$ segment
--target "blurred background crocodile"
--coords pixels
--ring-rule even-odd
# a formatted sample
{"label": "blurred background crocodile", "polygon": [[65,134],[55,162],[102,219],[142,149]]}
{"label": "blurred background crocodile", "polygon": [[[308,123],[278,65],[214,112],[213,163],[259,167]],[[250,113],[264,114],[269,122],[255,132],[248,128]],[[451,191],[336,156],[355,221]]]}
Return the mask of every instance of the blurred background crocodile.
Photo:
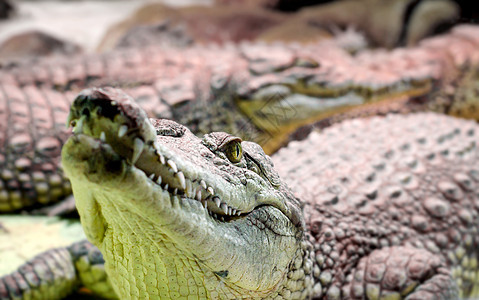
{"label": "blurred background crocodile", "polygon": [[60,166],[60,148],[70,133],[64,126],[70,103],[79,89],[91,86],[111,85],[123,88],[134,97],[150,116],[177,120],[198,134],[214,131],[226,131],[261,144],[267,153],[273,152],[295,135],[291,135],[298,127],[318,121],[330,124],[335,118],[425,110],[443,111],[456,115],[477,119],[477,72],[479,33],[478,27],[463,25],[444,35],[424,40],[416,47],[389,51],[367,50],[353,56],[333,43],[326,42],[298,47],[293,44],[242,44],[238,46],[195,46],[179,51],[175,48],[153,47],[118,50],[104,54],[53,58],[26,65],[0,68],[0,167],[0,210],[6,212],[56,202],[71,194],[71,187]]}
{"label": "blurred background crocodile", "polygon": [[[164,120],[149,120],[132,99],[120,91],[111,89],[96,89],[82,93],[72,107],[71,119],[75,134],[65,145],[63,160],[66,170],[71,177],[86,234],[104,253],[111,282],[120,298],[157,297],[175,298],[188,296],[229,298],[233,297],[301,299],[305,298],[350,299],[457,299],[477,296],[478,205],[475,197],[479,180],[477,137],[479,126],[474,122],[428,113],[348,120],[319,132],[312,132],[305,141],[291,143],[269,159],[257,145],[224,133],[212,133],[198,139],[180,124]],[[21,269],[0,280],[0,294],[7,298],[31,291],[29,285],[19,285],[28,273]],[[266,263],[256,264],[257,257],[267,257]],[[118,134],[126,125],[128,134]],[[149,273],[155,268],[165,271]],[[98,251],[84,244],[91,251]]]}

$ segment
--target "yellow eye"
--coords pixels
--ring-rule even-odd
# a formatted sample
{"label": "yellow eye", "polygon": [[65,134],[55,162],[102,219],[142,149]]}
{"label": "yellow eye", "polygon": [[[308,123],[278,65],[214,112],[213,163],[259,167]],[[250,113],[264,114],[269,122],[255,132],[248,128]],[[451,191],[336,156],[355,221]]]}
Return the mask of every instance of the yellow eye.
{"label": "yellow eye", "polygon": [[224,150],[223,150],[229,160],[233,163],[237,163],[241,161],[242,155],[242,151],[241,142],[234,140],[225,145]]}

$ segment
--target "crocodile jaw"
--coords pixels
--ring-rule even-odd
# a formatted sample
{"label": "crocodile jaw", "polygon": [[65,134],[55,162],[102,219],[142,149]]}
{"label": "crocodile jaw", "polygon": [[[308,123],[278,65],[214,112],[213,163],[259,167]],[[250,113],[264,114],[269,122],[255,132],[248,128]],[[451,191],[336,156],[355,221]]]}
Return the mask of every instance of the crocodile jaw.
{"label": "crocodile jaw", "polygon": [[[212,218],[200,201],[186,197],[181,198],[164,189],[149,178],[145,172],[116,152],[109,143],[85,134],[77,134],[68,140],[63,149],[63,164],[71,180],[78,209],[89,239],[101,249],[105,257],[108,272],[119,295],[126,297],[136,297],[136,292],[148,296],[167,291],[170,298],[179,297],[175,282],[188,282],[195,287],[187,295],[203,295],[233,298],[243,297],[263,297],[280,287],[293,257],[299,247],[300,234],[297,227],[277,208],[267,205],[255,209],[240,217],[234,217],[225,222]],[[179,159],[176,163],[183,170],[195,169],[186,161]],[[225,196],[228,192],[235,195],[235,189],[228,189],[224,182],[220,185]],[[160,145],[159,149],[170,156],[168,149]],[[145,163],[144,154],[137,161]],[[207,176],[199,170],[195,170],[198,175]],[[241,193],[236,192],[238,198]]]}

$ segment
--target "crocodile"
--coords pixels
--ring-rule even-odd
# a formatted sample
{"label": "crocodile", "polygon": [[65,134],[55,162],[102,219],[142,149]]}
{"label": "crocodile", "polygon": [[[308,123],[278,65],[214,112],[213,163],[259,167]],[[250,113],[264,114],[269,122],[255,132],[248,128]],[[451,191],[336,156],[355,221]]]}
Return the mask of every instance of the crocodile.
{"label": "crocodile", "polygon": [[[83,56],[57,57],[27,64],[0,67],[0,212],[9,212],[52,204],[71,195],[71,186],[60,165],[60,150],[70,133],[64,126],[71,101],[80,90],[86,87],[106,85],[120,87],[136,98],[149,116],[172,119],[184,124],[198,135],[212,131],[227,131],[261,144],[267,153],[271,153],[290,139],[295,129],[318,120],[329,120],[334,116],[347,114],[358,115],[417,110],[429,109],[430,101],[435,102],[434,111],[451,106],[450,100],[459,107],[458,114],[477,119],[476,87],[479,37],[477,26],[464,26],[455,27],[450,33],[425,40],[416,47],[396,49],[392,51],[368,50],[353,56],[329,42],[301,46],[290,44],[262,44],[246,43],[238,45],[212,46],[194,46],[184,50],[156,47],[136,48]],[[447,93],[461,89],[454,84],[466,73],[471,75],[461,99],[450,97]],[[431,97],[437,90],[446,92],[445,97]]]}
{"label": "crocodile", "polygon": [[477,187],[479,180],[477,137],[479,126],[474,122],[432,113],[412,114],[349,120],[310,135],[304,141],[291,143],[271,158],[256,144],[223,132],[214,132],[198,138],[182,125],[169,120],[149,119],[132,98],[119,90],[106,88],[83,91],[73,102],[69,119],[75,131],[63,148],[63,165],[71,181],[82,223],[88,239],[100,248],[105,260],[105,268],[115,291],[121,299],[193,298],[358,299],[448,299],[478,296],[478,218]]}
{"label": "crocodile", "polygon": [[[76,100],[71,113],[75,134],[64,147],[64,163],[75,185],[78,181],[78,203],[88,237],[106,251],[106,261],[122,252],[122,262],[135,261],[133,265],[110,264],[132,275],[116,280],[116,271],[111,281],[107,281],[100,251],[87,240],[39,255],[11,274],[0,278],[0,299],[47,299],[59,299],[81,286],[86,286],[98,296],[115,298],[111,284],[116,281],[131,289],[118,291],[122,298],[137,298],[141,288],[161,293],[149,284],[155,283],[157,288],[168,288],[166,299],[197,292],[198,297],[228,297],[214,292],[231,286],[236,272],[240,272],[246,280],[233,281],[245,285],[264,270],[263,261],[258,265],[256,257],[284,264],[280,276],[254,281],[265,285],[278,278],[269,296],[256,289],[240,295],[225,291],[229,297],[252,297],[352,299],[402,299],[449,299],[478,296],[477,267],[477,188],[479,181],[477,138],[478,125],[474,122],[428,113],[348,120],[319,132],[313,132],[303,141],[291,143],[269,158],[258,145],[224,133],[212,133],[200,139],[195,137],[183,126],[167,120],[147,120],[146,116],[128,96],[109,88],[84,92]],[[160,258],[152,257],[145,266],[141,265],[149,252],[138,245],[155,248],[151,253],[189,259],[166,261],[160,275],[169,279],[149,278],[148,268]],[[286,264],[275,255],[286,246],[277,239],[291,240],[290,261]],[[214,283],[187,279],[185,274],[199,276],[202,270]],[[193,238],[205,235],[204,243],[215,242],[198,248]],[[173,239],[177,247],[165,241],[161,247],[156,245],[159,237]],[[201,260],[195,249],[205,249],[208,259]],[[173,224],[179,230],[155,235]],[[180,262],[183,268],[167,269]],[[230,232],[232,228],[243,233],[239,236]],[[194,264],[184,263],[192,259],[200,259]],[[120,225],[113,220],[123,215]],[[284,234],[287,229],[292,230],[296,235]],[[241,258],[239,264],[232,261],[236,256]],[[126,124],[131,127],[125,132],[121,127]],[[107,198],[114,199],[114,204],[108,204]],[[144,204],[147,212],[138,211]],[[156,142],[147,142],[156,135]],[[164,207],[155,207],[160,200]],[[139,240],[136,245],[124,244]],[[121,280],[136,280],[127,284]],[[160,212],[166,207],[170,213]],[[186,272],[186,266],[195,268]],[[194,181],[193,176],[204,179]]]}

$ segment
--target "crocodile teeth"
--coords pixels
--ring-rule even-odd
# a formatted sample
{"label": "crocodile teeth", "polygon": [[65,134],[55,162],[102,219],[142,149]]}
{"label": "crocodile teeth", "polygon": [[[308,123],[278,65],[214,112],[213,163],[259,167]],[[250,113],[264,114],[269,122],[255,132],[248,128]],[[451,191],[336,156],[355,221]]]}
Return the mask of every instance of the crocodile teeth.
{"label": "crocodile teeth", "polygon": [[189,197],[194,198],[196,197],[196,191],[197,191],[196,187],[192,187],[189,191]]}
{"label": "crocodile teeth", "polygon": [[83,133],[83,126],[84,118],[82,115],[79,120],[75,122],[75,125],[73,129],[73,133],[77,134],[82,133]]}
{"label": "crocodile teeth", "polygon": [[201,202],[204,208],[207,209],[207,201],[206,200],[202,200]]}
{"label": "crocodile teeth", "polygon": [[199,188],[196,193],[196,200],[200,201],[202,197],[201,191]]}
{"label": "crocodile teeth", "polygon": [[159,154],[160,162],[163,164],[167,163],[166,162],[165,158],[160,152]]}
{"label": "crocodile teeth", "polygon": [[205,189],[207,189],[206,183],[203,179],[200,181],[200,185]]}
{"label": "crocodile teeth", "polygon": [[227,213],[228,215],[228,208],[227,204],[223,203],[221,203],[221,207],[220,207],[226,215]]}
{"label": "crocodile teeth", "polygon": [[214,195],[214,189],[212,187],[208,187],[207,190],[211,195]]}
{"label": "crocodile teeth", "polygon": [[218,197],[214,197],[214,199],[213,199],[218,208],[220,208],[221,202],[221,201]]}
{"label": "crocodile teeth", "polygon": [[102,131],[100,135],[100,139],[103,143],[104,142],[106,141],[106,137],[105,132]]}
{"label": "crocodile teeth", "polygon": [[236,209],[233,208],[231,211],[230,215],[236,215],[237,212]]}
{"label": "crocodile teeth", "polygon": [[178,171],[177,167],[175,162],[171,160],[168,160],[167,162],[168,164],[174,172],[175,173],[179,172]]}
{"label": "crocodile teeth", "polygon": [[192,184],[190,180],[186,180],[186,182],[185,195],[186,193],[188,197],[190,197],[192,190]]}
{"label": "crocodile teeth", "polygon": [[178,188],[175,188],[173,192],[174,195],[176,195],[178,191]]}
{"label": "crocodile teeth", "polygon": [[184,174],[180,171],[181,172],[176,173],[176,176],[180,183],[182,189],[185,190],[186,188],[186,182]]}
{"label": "crocodile teeth", "polygon": [[127,133],[128,127],[127,125],[124,125],[120,126],[120,127],[118,131],[118,137],[121,138]]}
{"label": "crocodile teeth", "polygon": [[164,187],[164,190],[168,190],[169,185],[168,184],[167,182]]}
{"label": "crocodile teeth", "polygon": [[162,180],[162,178],[163,177],[159,176],[156,181],[158,183],[156,184],[161,184]]}
{"label": "crocodile teeth", "polygon": [[154,180],[155,174],[153,173],[148,177],[152,180]]}
{"label": "crocodile teeth", "polygon": [[133,153],[132,158],[132,164],[135,164],[139,158],[144,146],[144,141],[139,138],[135,138],[134,143]]}

